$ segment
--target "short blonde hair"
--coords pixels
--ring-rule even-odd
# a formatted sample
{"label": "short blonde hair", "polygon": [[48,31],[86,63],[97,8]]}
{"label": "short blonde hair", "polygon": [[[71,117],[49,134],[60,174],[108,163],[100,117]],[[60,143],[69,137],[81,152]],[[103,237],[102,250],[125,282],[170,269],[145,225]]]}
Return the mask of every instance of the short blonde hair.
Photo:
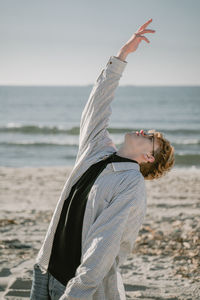
{"label": "short blonde hair", "polygon": [[157,142],[158,142],[160,146],[159,147],[154,153],[155,160],[151,164],[151,162],[144,163],[144,162],[140,163],[140,171],[144,177],[145,180],[150,180],[157,179],[164,175],[171,170],[175,163],[174,148],[166,138],[164,138],[163,134],[160,132],[156,131],[153,129],[148,131],[150,133],[154,133],[154,137]]}

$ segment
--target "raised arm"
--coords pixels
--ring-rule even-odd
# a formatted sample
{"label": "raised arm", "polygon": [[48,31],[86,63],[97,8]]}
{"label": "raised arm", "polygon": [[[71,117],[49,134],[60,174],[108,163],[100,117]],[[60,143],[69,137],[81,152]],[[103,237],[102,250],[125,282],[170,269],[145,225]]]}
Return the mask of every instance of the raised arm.
{"label": "raised arm", "polygon": [[112,111],[110,106],[112,99],[113,101],[115,91],[118,85],[123,72],[127,64],[125,60],[125,54],[123,54],[124,61],[120,55],[116,56],[111,56],[105,68],[101,72],[95,83],[81,116],[80,128],[79,145],[79,155],[87,148],[89,143],[93,143],[93,146],[97,146],[101,144],[102,148],[109,140],[111,143],[107,129],[109,122],[109,118]]}
{"label": "raised arm", "polygon": [[82,154],[89,144],[91,144],[95,147],[99,147],[99,150],[109,144],[112,144],[112,140],[111,140],[107,130],[109,123],[109,118],[112,112],[110,104],[114,97],[114,93],[119,83],[120,78],[127,64],[126,58],[129,53],[136,51],[140,42],[144,40],[149,43],[149,40],[141,34],[148,33],[153,33],[156,31],[149,29],[145,29],[152,20],[151,18],[150,20],[143,24],[131,37],[123,47],[121,48],[116,56],[111,56],[105,68],[101,72],[95,83],[81,116],[80,128],[79,145],[79,149],[78,153],[77,158]]}

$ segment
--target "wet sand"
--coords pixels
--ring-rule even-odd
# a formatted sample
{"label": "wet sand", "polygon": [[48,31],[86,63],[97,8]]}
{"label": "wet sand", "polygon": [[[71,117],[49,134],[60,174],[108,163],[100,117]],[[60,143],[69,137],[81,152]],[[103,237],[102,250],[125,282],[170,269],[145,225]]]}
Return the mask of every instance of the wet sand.
{"label": "wet sand", "polygon": [[[200,299],[200,187],[200,170],[192,169],[175,169],[160,179],[152,181],[145,181],[147,190],[147,213],[135,244],[134,251],[129,256],[121,268],[121,272],[125,287],[127,299]],[[0,202],[1,206],[0,221],[0,230],[1,234],[0,249],[1,260],[0,265],[0,299],[29,299],[32,277],[32,268],[39,250],[63,187],[71,169],[67,167],[14,168],[0,167]]]}

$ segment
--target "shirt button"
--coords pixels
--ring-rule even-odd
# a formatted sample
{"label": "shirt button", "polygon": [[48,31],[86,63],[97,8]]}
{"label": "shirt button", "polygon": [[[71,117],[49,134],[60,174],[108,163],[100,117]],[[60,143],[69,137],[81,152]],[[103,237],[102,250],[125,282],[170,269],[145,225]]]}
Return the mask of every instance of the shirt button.
{"label": "shirt button", "polygon": [[111,64],[112,64],[111,60],[110,63]]}

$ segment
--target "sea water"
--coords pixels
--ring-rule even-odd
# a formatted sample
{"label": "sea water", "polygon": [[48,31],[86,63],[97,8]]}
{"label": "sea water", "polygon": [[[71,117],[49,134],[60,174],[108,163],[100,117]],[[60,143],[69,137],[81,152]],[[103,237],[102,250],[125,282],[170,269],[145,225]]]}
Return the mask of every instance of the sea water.
{"label": "sea water", "polygon": [[[88,99],[92,88],[92,84],[87,86],[65,86],[61,87],[49,86],[0,86],[0,166],[16,167],[41,166],[73,166],[75,161],[78,150],[80,120],[82,111]],[[120,86],[116,89],[114,98],[111,105],[112,111],[108,130],[118,149],[123,142],[125,132],[143,129],[145,130],[154,129],[162,132],[175,148],[175,167],[185,167],[200,168],[200,86]]]}

